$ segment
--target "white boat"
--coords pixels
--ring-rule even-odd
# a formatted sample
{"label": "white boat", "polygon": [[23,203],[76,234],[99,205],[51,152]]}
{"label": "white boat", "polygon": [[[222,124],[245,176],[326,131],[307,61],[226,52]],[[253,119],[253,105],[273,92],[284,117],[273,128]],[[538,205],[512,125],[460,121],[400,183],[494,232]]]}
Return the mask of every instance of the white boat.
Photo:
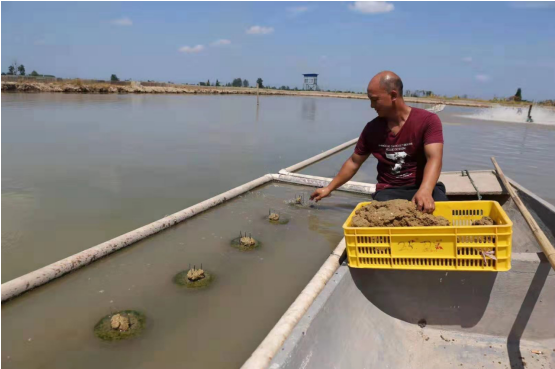
{"label": "white boat", "polygon": [[[493,171],[470,171],[471,177],[484,199],[498,200],[513,222],[512,268],[506,272],[432,271],[364,269],[349,268],[344,256],[339,259],[340,265],[324,287],[285,337],[276,334],[282,319],[243,367],[296,368],[488,368],[555,368],[555,273],[542,252],[528,224]],[[555,239],[555,207],[540,198],[514,181],[510,182],[552,244]],[[450,200],[476,200],[476,190],[467,176],[458,173],[442,173],[440,180],[446,184]],[[261,353],[268,356],[268,343],[281,339],[282,343],[268,365],[257,359]],[[284,318],[291,318],[289,311]]]}

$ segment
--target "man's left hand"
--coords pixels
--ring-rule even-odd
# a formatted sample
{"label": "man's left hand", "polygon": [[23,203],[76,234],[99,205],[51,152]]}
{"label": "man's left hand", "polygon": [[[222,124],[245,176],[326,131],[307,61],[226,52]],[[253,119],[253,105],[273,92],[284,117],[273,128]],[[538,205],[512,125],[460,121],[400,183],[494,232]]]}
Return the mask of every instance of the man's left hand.
{"label": "man's left hand", "polygon": [[431,191],[424,189],[419,189],[411,201],[416,204],[418,210],[428,213],[432,213],[435,209],[435,203]]}

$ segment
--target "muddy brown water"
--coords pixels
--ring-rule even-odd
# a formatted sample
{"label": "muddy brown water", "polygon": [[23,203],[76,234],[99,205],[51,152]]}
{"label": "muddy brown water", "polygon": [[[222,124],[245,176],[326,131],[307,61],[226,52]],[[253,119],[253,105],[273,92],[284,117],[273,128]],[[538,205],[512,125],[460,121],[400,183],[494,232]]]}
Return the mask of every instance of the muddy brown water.
{"label": "muddy brown water", "polygon": [[[253,96],[113,95],[55,94],[22,94],[2,93],[2,212],[9,215],[2,218],[2,283],[197,203],[267,173],[272,173],[358,136],[367,121],[376,116],[366,100],[299,97],[262,97],[258,109]],[[487,116],[479,109],[448,107],[439,115],[444,123],[446,145],[444,170],[491,169],[490,156],[495,155],[506,174],[554,204],[551,182],[555,179],[555,152],[550,148],[555,139],[555,125],[491,121],[497,115],[505,120],[515,112],[494,110]],[[302,171],[310,174],[333,176],[350,153],[351,149]],[[375,183],[375,161],[371,157],[354,179]]]}
{"label": "muddy brown water", "polygon": [[[2,305],[2,368],[9,368],[167,368],[176,367],[229,368],[238,367],[244,362],[297,296],[342,238],[340,225],[355,205],[364,200],[363,196],[338,193],[323,207],[292,208],[283,201],[302,191],[309,192],[310,188],[280,184],[268,184],[110,256]],[[140,336],[127,341],[105,343],[94,336],[93,327],[106,314],[126,309],[138,310],[147,316],[147,327]],[[199,265],[215,275],[215,280],[207,289],[191,290],[173,284],[173,275],[188,268],[189,263]],[[259,249],[243,252],[230,246],[230,240],[238,236],[240,229],[249,231],[263,243]],[[288,224],[277,227],[261,217],[271,208],[291,217]]]}
{"label": "muddy brown water", "polygon": [[[258,177],[293,164],[358,136],[367,121],[376,116],[365,100],[293,97],[261,97],[258,110],[253,96],[229,96],[2,94],[2,283],[138,227]],[[9,367],[99,367],[173,367],[177,362],[209,368],[236,367],[246,359],[302,289],[341,238],[341,225],[355,205],[365,197],[336,193],[316,210],[286,206],[282,203],[300,192],[300,187],[272,184],[166,231],[12,301],[2,305],[2,365]],[[447,107],[441,114],[446,140],[444,170],[491,169],[490,156],[495,155],[506,174],[554,204],[551,182],[555,179],[555,155],[550,145],[555,139],[555,126],[480,119],[479,110]],[[104,314],[125,309],[139,309],[149,316],[149,328],[144,336],[117,346],[96,340],[91,329]],[[201,262],[216,275],[216,282],[207,291],[178,291],[170,281],[176,273]],[[303,173],[333,177],[352,149],[303,170]],[[264,246],[251,253],[241,253],[228,245],[241,229],[259,237]],[[375,182],[375,159],[368,160],[354,180]],[[289,224],[276,226],[264,219],[270,207],[291,218]]]}

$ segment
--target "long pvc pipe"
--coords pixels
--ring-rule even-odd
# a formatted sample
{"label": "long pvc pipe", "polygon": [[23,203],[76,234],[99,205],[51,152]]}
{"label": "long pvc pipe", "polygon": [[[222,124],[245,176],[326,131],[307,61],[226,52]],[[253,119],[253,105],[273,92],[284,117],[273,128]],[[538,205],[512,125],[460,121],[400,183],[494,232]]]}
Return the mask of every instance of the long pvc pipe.
{"label": "long pvc pipe", "polygon": [[144,226],[100,244],[56,262],[2,284],[2,302],[34,288],[42,285],[69,272],[73,271],[129,245],[161,231],[187,219],[199,213],[211,208],[261,185],[274,180],[270,173],[259,178],[185,209]]}
{"label": "long pvc pipe", "polygon": [[[323,187],[329,184],[332,180],[332,178],[314,176],[287,172],[286,170],[281,170],[278,175],[273,175],[275,180],[283,182],[318,187]],[[336,189],[342,191],[366,194],[373,194],[376,188],[375,184],[371,184],[360,182],[350,181]]]}
{"label": "long pvc pipe", "polygon": [[357,143],[358,139],[359,138],[355,138],[331,149],[314,156],[301,162],[284,169],[288,172],[294,172],[302,169],[306,167],[322,160],[336,153],[340,152]]}
{"label": "long pvc pipe", "polygon": [[345,250],[345,239],[342,240],[309,283],[293,303],[242,367],[242,369],[259,369],[267,367],[276,353],[283,344],[301,318],[339,267],[339,260]]}
{"label": "long pvc pipe", "polygon": [[[272,180],[280,178],[278,174],[268,174],[216,196],[178,212],[105,242],[46,266],[2,284],[2,302],[17,296],[27,291],[42,285],[65,274],[80,268],[96,260],[183,221],[193,216]],[[355,139],[308,159],[289,168],[294,168],[302,164],[297,170],[322,160],[356,143]]]}

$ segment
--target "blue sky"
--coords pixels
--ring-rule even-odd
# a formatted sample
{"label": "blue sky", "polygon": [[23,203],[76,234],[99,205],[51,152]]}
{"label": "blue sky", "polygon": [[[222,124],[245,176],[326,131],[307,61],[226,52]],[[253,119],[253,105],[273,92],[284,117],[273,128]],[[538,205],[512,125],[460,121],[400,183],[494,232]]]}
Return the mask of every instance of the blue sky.
{"label": "blue sky", "polygon": [[123,79],[171,81],[195,83],[209,79],[227,82],[236,77],[247,78],[252,84],[259,76],[269,85],[302,86],[302,73],[320,73],[319,81],[322,88],[363,91],[371,77],[380,70],[391,69],[401,76],[407,89],[424,89],[447,95],[464,94],[478,97],[509,96],[521,86],[524,99],[555,99],[555,2],[466,2],[398,2],[376,3],[332,2],[108,2],[1,2],[1,68],[4,73],[15,58],[30,71],[67,77],[107,79],[113,72]]}

